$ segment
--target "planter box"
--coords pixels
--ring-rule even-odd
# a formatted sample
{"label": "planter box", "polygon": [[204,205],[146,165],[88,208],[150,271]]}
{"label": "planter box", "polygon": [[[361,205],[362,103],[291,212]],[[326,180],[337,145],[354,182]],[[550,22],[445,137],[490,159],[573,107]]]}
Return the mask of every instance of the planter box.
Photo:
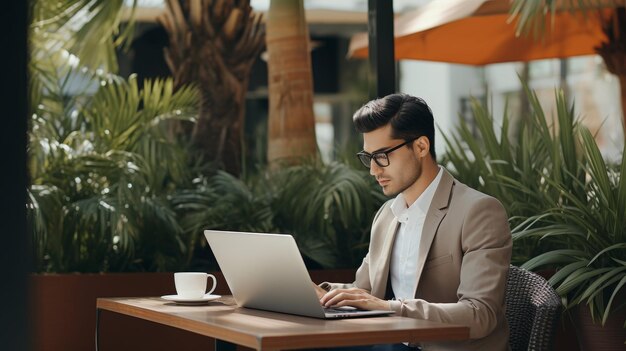
{"label": "planter box", "polygon": [[[52,351],[95,350],[95,337],[96,297],[125,297],[158,296],[175,293],[173,273],[112,273],[110,274],[58,274],[30,275],[31,305],[31,319],[34,351]],[[100,351],[148,350],[155,351],[164,350],[213,350],[213,340],[206,337],[113,313],[102,312],[100,320]],[[347,282],[354,280],[355,270],[322,270],[309,272],[314,282],[326,281]],[[230,294],[222,273],[214,273],[219,283],[214,293],[223,295]]]}

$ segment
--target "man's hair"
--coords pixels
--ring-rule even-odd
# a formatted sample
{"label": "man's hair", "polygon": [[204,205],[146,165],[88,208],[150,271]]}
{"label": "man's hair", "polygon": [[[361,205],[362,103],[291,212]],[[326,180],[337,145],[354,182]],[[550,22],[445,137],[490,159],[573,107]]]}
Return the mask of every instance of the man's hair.
{"label": "man's hair", "polygon": [[382,98],[373,100],[367,103],[354,113],[353,118],[353,122],[357,130],[361,133],[367,133],[390,124],[392,128],[392,138],[397,139],[403,139],[407,141],[418,138],[425,135],[430,141],[430,154],[435,161],[436,159],[434,132],[434,121],[432,111],[423,99],[406,94],[399,93],[388,95]]}

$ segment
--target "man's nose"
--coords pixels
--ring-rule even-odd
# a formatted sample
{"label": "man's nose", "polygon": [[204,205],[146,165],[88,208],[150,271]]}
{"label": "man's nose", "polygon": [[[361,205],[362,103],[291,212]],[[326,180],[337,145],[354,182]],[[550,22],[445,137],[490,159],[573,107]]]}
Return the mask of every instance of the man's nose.
{"label": "man's nose", "polygon": [[373,159],[371,160],[370,161],[370,174],[373,176],[375,176],[381,173],[382,171],[382,167],[380,167]]}

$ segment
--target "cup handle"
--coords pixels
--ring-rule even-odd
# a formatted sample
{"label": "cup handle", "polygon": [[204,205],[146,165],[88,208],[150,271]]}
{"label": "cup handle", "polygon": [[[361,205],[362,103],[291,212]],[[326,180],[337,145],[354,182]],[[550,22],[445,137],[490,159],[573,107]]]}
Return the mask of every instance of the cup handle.
{"label": "cup handle", "polygon": [[213,282],[211,289],[205,294],[210,294],[216,289],[217,283],[216,278],[215,276],[211,274],[207,274],[207,276],[211,278]]}

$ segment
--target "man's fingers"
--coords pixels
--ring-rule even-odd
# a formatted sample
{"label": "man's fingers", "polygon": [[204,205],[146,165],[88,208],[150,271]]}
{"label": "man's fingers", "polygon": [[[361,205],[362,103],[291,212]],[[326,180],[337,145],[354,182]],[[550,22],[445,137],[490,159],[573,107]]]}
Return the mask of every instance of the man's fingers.
{"label": "man's fingers", "polygon": [[332,291],[325,295],[321,301],[322,305],[325,307],[329,307],[334,305],[339,301],[341,301],[341,298],[337,297],[343,293],[336,291]]}
{"label": "man's fingers", "polygon": [[328,292],[320,299],[320,303],[321,301],[322,305],[326,305],[329,300],[333,298],[337,295],[347,291],[346,289],[336,289]]}
{"label": "man's fingers", "polygon": [[332,306],[342,300],[347,299],[354,299],[359,297],[357,296],[369,296],[364,290],[356,288],[352,288],[350,289],[338,289],[332,290],[325,294],[320,300],[321,304],[326,307]]}
{"label": "man's fingers", "polygon": [[361,309],[368,309],[366,308],[367,304],[367,301],[360,299],[355,299],[351,300],[343,300],[332,306],[341,307],[349,306]]}
{"label": "man's fingers", "polygon": [[336,306],[338,303],[346,299],[346,297],[344,293],[339,293],[329,299],[324,303],[324,307]]}
{"label": "man's fingers", "polygon": [[324,305],[325,307],[329,307],[338,305],[340,302],[348,300],[354,300],[359,298],[357,294],[350,293],[346,292],[340,292],[334,296],[327,301]]}
{"label": "man's fingers", "polygon": [[389,303],[371,295],[367,291],[360,289],[354,288],[352,289],[339,289],[333,290],[324,295],[320,301],[324,307],[337,307],[350,306],[366,310],[371,310],[376,309],[385,310],[389,310]]}
{"label": "man's fingers", "polygon": [[326,302],[332,298],[336,295],[338,291],[336,290],[332,290],[328,292],[320,298],[320,302],[322,305],[326,305]]}

